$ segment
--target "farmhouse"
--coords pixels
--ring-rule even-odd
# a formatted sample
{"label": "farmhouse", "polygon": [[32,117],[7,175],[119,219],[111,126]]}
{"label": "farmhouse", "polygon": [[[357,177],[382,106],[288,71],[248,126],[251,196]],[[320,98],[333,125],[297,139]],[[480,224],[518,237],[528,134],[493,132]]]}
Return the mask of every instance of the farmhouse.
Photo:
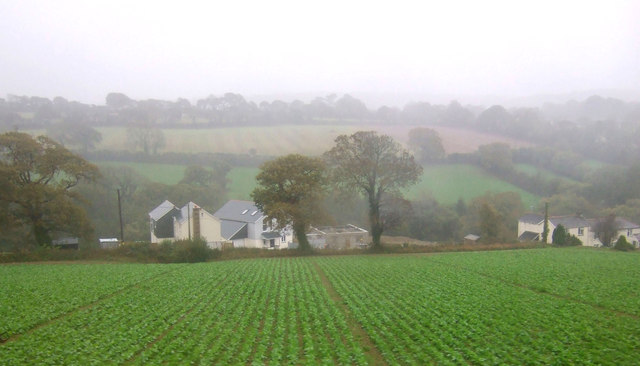
{"label": "farmhouse", "polygon": [[152,243],[158,243],[166,240],[170,241],[183,240],[193,238],[200,238],[204,239],[210,248],[220,248],[223,241],[225,240],[221,234],[221,229],[220,220],[209,213],[194,203],[190,202],[180,209],[168,200],[166,200],[149,213],[150,223],[150,234]]}
{"label": "farmhouse", "polygon": [[368,231],[353,225],[349,224],[344,226],[324,227],[312,227],[311,229],[306,235],[312,248],[319,249],[340,249],[361,248],[367,245]]}
{"label": "farmhouse", "polygon": [[255,206],[254,202],[237,200],[231,200],[213,214],[220,221],[221,229],[221,235],[225,240],[233,242],[233,247],[240,248],[286,249],[290,247],[293,239],[292,230],[288,228],[280,231],[275,230],[276,225],[276,221],[268,218]]}
{"label": "farmhouse", "polygon": [[[555,228],[561,225],[566,229],[568,233],[578,238],[583,246],[600,247],[602,243],[599,238],[598,234],[594,228],[601,219],[586,219],[578,214],[571,216],[557,216],[549,217],[548,223],[549,231],[547,238],[547,243],[552,244],[552,234]],[[522,216],[518,222],[518,237],[519,241],[541,241],[544,228],[544,216],[538,214],[530,213]],[[639,248],[640,238],[640,226],[625,219],[621,218],[616,218],[615,223],[617,230],[614,240],[621,235],[626,237],[627,241]]]}

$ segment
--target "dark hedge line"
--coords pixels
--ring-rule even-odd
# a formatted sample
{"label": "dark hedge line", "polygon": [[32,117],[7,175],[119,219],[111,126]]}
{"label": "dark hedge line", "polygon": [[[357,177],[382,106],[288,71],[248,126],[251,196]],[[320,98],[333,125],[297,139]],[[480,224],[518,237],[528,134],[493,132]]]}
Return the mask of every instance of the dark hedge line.
{"label": "dark hedge line", "polygon": [[159,154],[151,155],[140,152],[104,150],[99,150],[83,153],[82,156],[89,161],[113,161],[124,162],[147,163],[175,164],[186,165],[195,165],[210,166],[222,162],[226,163],[232,166],[258,167],[265,161],[273,159],[271,156],[253,156],[246,154],[216,153],[184,153],[168,152]]}

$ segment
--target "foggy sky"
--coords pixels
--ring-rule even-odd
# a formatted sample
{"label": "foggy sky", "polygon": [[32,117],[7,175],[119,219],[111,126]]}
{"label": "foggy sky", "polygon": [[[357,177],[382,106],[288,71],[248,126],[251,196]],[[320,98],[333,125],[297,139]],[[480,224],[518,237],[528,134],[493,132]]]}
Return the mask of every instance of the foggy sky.
{"label": "foggy sky", "polygon": [[212,1],[208,6],[189,1],[171,2],[171,6],[157,1],[142,2],[50,1],[0,1],[0,97],[10,94],[50,97],[61,96],[71,100],[102,104],[107,93],[117,90],[135,99],[152,98],[174,100],[179,97],[191,99],[231,92],[252,95],[307,93],[373,93],[518,96],[600,89],[621,89],[638,90],[640,86],[640,1],[388,1],[383,3],[367,1]]}

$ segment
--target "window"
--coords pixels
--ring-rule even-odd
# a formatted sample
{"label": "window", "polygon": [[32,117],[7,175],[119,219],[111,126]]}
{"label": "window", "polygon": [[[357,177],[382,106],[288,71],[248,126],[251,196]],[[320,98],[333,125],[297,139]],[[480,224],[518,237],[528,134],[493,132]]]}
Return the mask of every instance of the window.
{"label": "window", "polygon": [[248,209],[245,209],[241,214],[243,215],[247,213],[248,211]]}
{"label": "window", "polygon": [[256,210],[257,211],[253,211],[251,214],[251,216],[255,216],[258,211]]}
{"label": "window", "polygon": [[281,241],[283,243],[287,242],[286,241],[286,234],[282,234]]}
{"label": "window", "polygon": [[632,236],[632,234],[633,230],[631,229],[627,229],[627,235],[628,237]]}
{"label": "window", "polygon": [[583,236],[584,234],[584,229],[583,227],[579,227],[578,230],[578,236]]}
{"label": "window", "polygon": [[267,221],[265,221],[267,220],[263,221],[263,226],[262,230],[265,231],[267,231],[268,227]]}

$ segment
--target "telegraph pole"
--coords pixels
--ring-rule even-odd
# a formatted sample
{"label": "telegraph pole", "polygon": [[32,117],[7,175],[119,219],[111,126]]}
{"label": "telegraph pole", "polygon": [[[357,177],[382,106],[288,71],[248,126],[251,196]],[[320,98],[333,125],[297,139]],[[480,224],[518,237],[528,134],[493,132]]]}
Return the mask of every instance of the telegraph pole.
{"label": "telegraph pole", "polygon": [[124,243],[123,224],[122,211],[121,204],[121,200],[120,189],[117,189],[118,201],[119,218],[120,228],[120,235],[121,243]]}

